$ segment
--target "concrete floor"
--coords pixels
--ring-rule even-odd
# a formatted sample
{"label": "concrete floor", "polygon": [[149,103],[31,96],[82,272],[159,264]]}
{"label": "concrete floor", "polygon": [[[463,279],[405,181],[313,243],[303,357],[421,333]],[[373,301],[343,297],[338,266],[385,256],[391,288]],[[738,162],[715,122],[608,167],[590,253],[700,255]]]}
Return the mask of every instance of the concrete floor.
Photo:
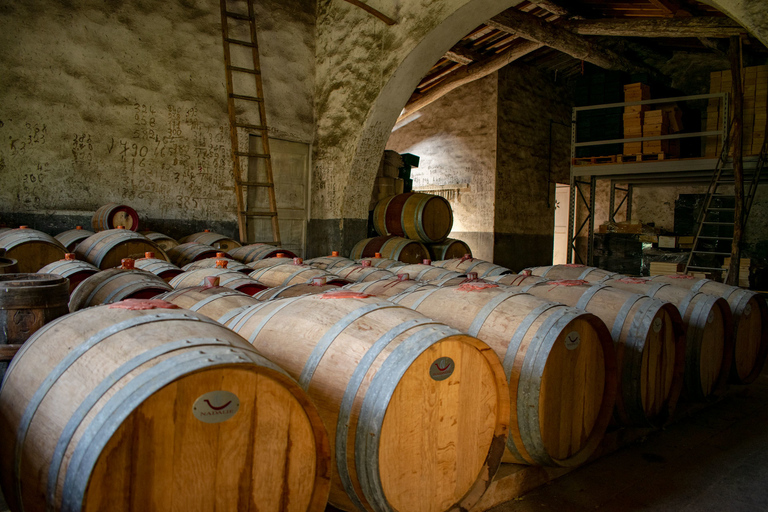
{"label": "concrete floor", "polygon": [[[768,511],[768,370],[756,382],[746,387],[733,387],[724,399],[632,445],[590,464],[516,499],[493,508],[491,512],[532,512],[633,511],[640,510],[660,512],[741,512]],[[0,512],[9,510],[0,493]]]}

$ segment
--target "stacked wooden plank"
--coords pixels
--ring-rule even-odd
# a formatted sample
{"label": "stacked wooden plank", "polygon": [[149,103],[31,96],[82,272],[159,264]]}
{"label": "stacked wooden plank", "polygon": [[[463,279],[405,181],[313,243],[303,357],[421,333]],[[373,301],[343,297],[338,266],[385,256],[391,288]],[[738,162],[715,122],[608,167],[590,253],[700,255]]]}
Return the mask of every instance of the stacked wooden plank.
{"label": "stacked wooden plank", "polygon": [[[624,138],[634,138],[643,136],[643,125],[645,112],[649,110],[649,105],[637,105],[624,107]],[[641,83],[632,83],[624,86],[624,101],[629,102],[642,101],[651,99],[649,86]],[[625,143],[623,149],[625,155],[643,153],[643,144],[639,142]]]}
{"label": "stacked wooden plank", "polygon": [[394,151],[386,150],[381,160],[374,186],[374,188],[369,210],[372,210],[377,202],[387,197],[404,192],[404,180],[400,178],[400,170],[404,165],[403,160],[400,154]]}
{"label": "stacked wooden plank", "polygon": [[[738,286],[746,288],[749,288],[749,278],[751,262],[751,259],[747,258],[741,258],[739,264],[739,281]],[[722,266],[725,269],[729,269],[731,264],[731,257],[726,257]]]}
{"label": "stacked wooden plank", "polygon": [[[744,156],[759,154],[765,138],[768,106],[768,65],[748,67],[743,69],[744,98],[742,151]],[[709,99],[707,114],[707,131],[721,130],[722,124],[723,106],[719,98]],[[730,70],[710,73],[710,93],[732,92],[732,76]],[[717,136],[711,136],[706,139],[705,156],[714,158],[718,156],[722,149],[722,139]],[[729,110],[729,118],[732,118],[732,110]]]}
{"label": "stacked wooden plank", "polygon": [[680,273],[684,270],[684,263],[666,262],[660,262],[654,261],[650,263],[650,276],[666,275],[670,275]]}
{"label": "stacked wooden plank", "polygon": [[[666,116],[662,109],[645,112],[642,131],[643,137],[647,137],[665,135],[669,134],[669,124]],[[652,141],[645,141],[642,143],[643,153],[669,153],[669,141],[665,140],[654,140]]]}

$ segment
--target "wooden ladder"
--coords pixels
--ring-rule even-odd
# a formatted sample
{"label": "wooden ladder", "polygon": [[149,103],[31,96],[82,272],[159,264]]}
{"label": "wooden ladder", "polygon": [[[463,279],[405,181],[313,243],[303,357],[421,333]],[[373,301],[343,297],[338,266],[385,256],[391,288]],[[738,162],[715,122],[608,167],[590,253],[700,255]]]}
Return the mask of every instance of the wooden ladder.
{"label": "wooden ladder", "polygon": [[[249,220],[256,218],[271,218],[272,240],[257,242],[280,246],[279,227],[266,115],[253,4],[253,0],[229,1],[229,3],[247,4],[247,13],[236,12],[228,8],[228,0],[220,0],[222,25],[222,35],[226,78],[228,113],[229,118],[239,234],[241,243],[255,243],[255,240],[249,240]],[[266,181],[256,181],[244,179],[241,164],[241,157],[248,159],[253,158],[263,161],[266,172]],[[258,107],[259,119],[258,124],[239,121],[236,112],[236,102],[255,103]],[[268,197],[268,209],[248,208],[248,189],[267,189]],[[255,82],[255,96],[250,94],[237,94],[234,89],[235,85],[234,72],[243,77],[251,76]],[[247,66],[232,66],[231,46],[249,48],[252,56],[252,66],[249,61]],[[262,152],[250,152],[250,134],[260,134]],[[250,36],[249,40],[230,38],[230,29],[239,29],[244,33],[246,23]],[[245,134],[248,141],[248,151],[240,150],[239,133]]]}

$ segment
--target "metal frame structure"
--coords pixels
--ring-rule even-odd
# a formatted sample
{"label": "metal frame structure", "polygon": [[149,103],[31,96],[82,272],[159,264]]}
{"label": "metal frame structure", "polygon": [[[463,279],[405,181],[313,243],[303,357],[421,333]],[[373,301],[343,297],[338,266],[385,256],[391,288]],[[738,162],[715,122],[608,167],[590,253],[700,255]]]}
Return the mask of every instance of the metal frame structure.
{"label": "metal frame structure", "polygon": [[[567,263],[574,263],[574,257],[580,264],[593,265],[595,195],[598,179],[610,179],[610,209],[609,214],[611,221],[624,206],[627,211],[627,218],[631,219],[632,190],[639,186],[669,186],[687,184],[706,184],[710,182],[719,158],[702,158],[602,164],[575,166],[576,148],[597,145],[718,136],[725,142],[728,131],[728,92],[698,95],[579,107],[573,108],[572,118],[570,186]],[[642,105],[663,104],[686,101],[707,100],[719,97],[722,107],[722,124],[720,130],[584,142],[576,141],[576,129],[579,112]],[[586,255],[582,256],[576,246],[576,240],[586,227],[587,233]],[[580,203],[588,210],[586,216],[575,231],[576,213]],[[626,192],[623,198],[616,207],[616,190]],[[588,197],[584,194],[586,186],[590,187]],[[616,186],[625,185],[625,189]]]}

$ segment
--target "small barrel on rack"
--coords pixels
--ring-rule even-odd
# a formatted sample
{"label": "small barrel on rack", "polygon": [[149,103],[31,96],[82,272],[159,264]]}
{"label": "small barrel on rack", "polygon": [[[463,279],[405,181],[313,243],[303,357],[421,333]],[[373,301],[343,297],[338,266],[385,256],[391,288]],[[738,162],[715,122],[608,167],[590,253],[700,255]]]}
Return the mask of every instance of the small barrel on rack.
{"label": "small barrel on rack", "polygon": [[400,294],[391,300],[451,326],[485,341],[501,359],[509,383],[511,402],[510,435],[507,442],[508,456],[513,462],[536,465],[573,467],[586,462],[601,441],[611,418],[617,390],[616,356],[610,334],[602,321],[592,314],[496,285],[479,282],[448,288],[426,288]]}
{"label": "small barrel on rack", "polygon": [[286,257],[291,258],[297,257],[297,255],[291,251],[286,249],[267,244],[256,243],[236,248],[229,252],[230,257],[246,264],[262,259],[275,257],[279,253],[283,253]]}
{"label": "small barrel on rack", "polygon": [[179,242],[169,236],[162,233],[151,231],[141,231],[140,233],[157,244],[161,249],[167,253],[169,250],[179,245]]}
{"label": "small barrel on rack", "polygon": [[426,247],[423,243],[405,238],[396,237],[381,236],[362,240],[355,245],[351,251],[350,258],[356,260],[374,257],[376,253],[380,253],[383,258],[400,261],[409,264],[418,263],[429,257]]}
{"label": "small barrel on rack", "polygon": [[0,478],[3,494],[11,510],[45,511],[87,510],[91,511],[136,510],[158,512],[177,510],[243,510],[243,504],[257,503],[260,512],[323,512],[329,494],[331,457],[328,436],[316,407],[296,382],[279,367],[259,354],[241,337],[204,316],[158,300],[136,300],[91,308],[57,319],[36,333],[13,360],[0,394]]}
{"label": "small barrel on rack", "polygon": [[69,310],[73,312],[96,305],[115,303],[127,299],[148,299],[172,289],[170,285],[156,275],[142,270],[134,269],[133,260],[125,259],[122,267],[105,270],[91,276],[84,280],[72,294],[69,300]]}
{"label": "small barrel on rack", "polygon": [[325,277],[315,277],[308,283],[301,283],[278,287],[269,288],[252,296],[256,300],[263,301],[307,295],[323,293],[327,291],[335,290],[339,289],[340,284],[329,283]]}
{"label": "small barrel on rack", "polygon": [[375,229],[378,234],[384,236],[393,235],[427,243],[436,243],[444,241],[451,231],[453,224],[453,216],[450,204],[445,198],[435,195],[409,192],[388,197],[378,202],[375,207],[373,215]]}
{"label": "small barrel on rack", "polygon": [[226,252],[243,246],[240,243],[233,239],[224,235],[205,229],[203,232],[200,232],[189,235],[179,240],[179,244],[183,244],[189,242],[194,242],[209,245],[221,251]]}
{"label": "small barrel on rack", "polygon": [[216,268],[205,268],[188,271],[181,274],[172,279],[169,283],[174,289],[180,289],[194,287],[204,286],[206,282],[206,278],[215,277],[219,279],[219,286],[236,290],[251,296],[267,288],[267,285],[260,282],[240,272],[228,270],[225,266]]}
{"label": "small barrel on rack", "polygon": [[71,294],[80,284],[84,280],[100,271],[98,268],[88,262],[77,260],[75,253],[67,253],[64,259],[48,264],[37,272],[41,274],[54,274],[66,277],[69,281],[69,293]]}
{"label": "small barrel on rack", "polygon": [[409,309],[367,295],[341,291],[271,301],[247,308],[226,325],[253,343],[257,351],[277,363],[298,380],[314,400],[326,425],[335,433],[336,464],[330,499],[331,504],[344,510],[425,510],[435,511],[470,510],[490,484],[503,454],[509,420],[509,394],[500,362],[485,343]]}
{"label": "small barrel on rack", "polygon": [[134,263],[135,268],[153,273],[162,279],[167,282],[185,271],[175,265],[165,260],[156,258],[154,252],[146,252],[144,258],[136,259]]}
{"label": "small barrel on rack", "polygon": [[5,249],[5,258],[16,260],[18,272],[25,273],[34,273],[46,265],[64,258],[67,252],[64,246],[53,237],[45,233],[21,225],[19,228],[5,231],[0,234],[0,250]]}
{"label": "small barrel on rack", "polygon": [[738,384],[748,384],[752,382],[760,375],[768,354],[768,307],[764,298],[757,293],[738,287],[685,275],[652,276],[653,283],[662,282],[695,291],[724,298],[728,303],[732,313],[734,330],[734,346],[733,361],[730,374],[731,382]]}
{"label": "small barrel on rack", "polygon": [[226,262],[225,268],[232,271],[237,271],[248,275],[253,269],[246,265],[238,261],[231,258],[228,258],[224,252],[217,252],[215,258],[207,258],[189,263],[182,268],[183,271],[195,270],[205,268],[216,268],[222,266],[217,262],[222,261]]}
{"label": "small barrel on rack", "polygon": [[73,252],[79,243],[95,233],[91,231],[82,229],[82,226],[76,226],[75,228],[55,235],[55,237],[69,252]]}
{"label": "small barrel on rack", "polygon": [[136,211],[129,206],[115,203],[108,203],[97,209],[92,218],[92,227],[95,232],[114,229],[118,228],[118,226],[122,226],[126,229],[132,231],[137,231],[139,226],[139,217]]}
{"label": "small barrel on rack", "polygon": [[[173,248],[168,251],[168,259],[180,268],[193,262],[216,257],[217,253],[222,252],[208,245],[195,242],[189,242],[179,245]],[[224,256],[230,258],[232,255],[227,254]]]}
{"label": "small barrel on rack", "polygon": [[477,273],[478,277],[482,279],[492,276],[510,274],[515,272],[507,268],[500,266],[484,260],[473,258],[468,254],[460,258],[438,261],[433,261],[432,265],[465,274],[472,272]]}
{"label": "small barrel on rack", "polygon": [[113,268],[119,266],[123,259],[137,259],[143,257],[146,252],[153,252],[160,259],[167,259],[166,255],[155,243],[138,233],[125,229],[118,228],[98,232],[80,243],[75,252],[78,258],[88,262],[101,269]]}
{"label": "small barrel on rack", "polygon": [[426,244],[430,255],[430,258],[435,261],[452,259],[457,258],[461,258],[467,254],[472,255],[471,249],[469,247],[464,241],[448,238],[439,243]]}

